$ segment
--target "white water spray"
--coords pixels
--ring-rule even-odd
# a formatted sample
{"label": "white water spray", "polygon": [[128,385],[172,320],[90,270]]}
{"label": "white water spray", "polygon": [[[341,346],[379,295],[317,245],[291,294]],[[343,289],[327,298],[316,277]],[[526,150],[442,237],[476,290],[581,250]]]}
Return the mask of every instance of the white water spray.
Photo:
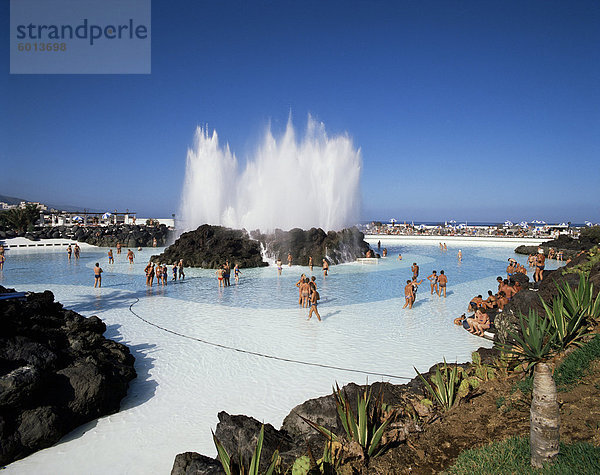
{"label": "white water spray", "polygon": [[347,134],[328,137],[323,123],[318,123],[309,116],[306,134],[301,141],[297,141],[295,131],[290,119],[282,137],[276,139],[268,128],[263,142],[254,155],[247,160],[246,168],[241,172],[236,158],[227,145],[220,148],[216,131],[209,137],[208,130],[198,127],[196,131],[194,147],[188,150],[186,173],[180,208],[178,224],[184,230],[194,229],[201,224],[223,225],[228,227],[267,231],[277,228],[283,229],[320,227],[325,230],[338,230],[357,223],[360,210],[360,188],[361,154]]}

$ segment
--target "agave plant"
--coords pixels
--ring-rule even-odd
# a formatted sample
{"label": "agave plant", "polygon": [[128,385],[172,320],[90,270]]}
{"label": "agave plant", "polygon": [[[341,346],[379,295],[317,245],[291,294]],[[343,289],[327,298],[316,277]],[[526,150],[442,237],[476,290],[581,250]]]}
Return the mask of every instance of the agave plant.
{"label": "agave plant", "polygon": [[494,368],[488,365],[482,363],[480,354],[476,351],[473,351],[471,357],[472,355],[472,366],[474,369],[476,377],[484,381],[487,381],[495,378],[496,374]]}
{"label": "agave plant", "polygon": [[571,345],[579,346],[583,337],[588,333],[588,324],[598,319],[600,315],[600,295],[593,299],[593,286],[584,274],[580,274],[580,280],[578,286],[574,289],[565,282],[562,287],[558,287],[559,294],[553,301],[551,307],[542,298],[542,303],[547,317],[555,331],[554,344],[559,351],[563,351]]}
{"label": "agave plant", "polygon": [[[363,450],[363,457],[367,459],[381,453],[387,448],[387,444],[381,444],[382,437],[387,427],[393,420],[395,416],[395,411],[389,410],[383,402],[383,392],[376,398],[372,400],[371,389],[366,386],[362,394],[357,394],[357,414],[356,417],[346,396],[337,383],[333,393],[335,400],[338,415],[341,421],[348,440],[357,443]],[[299,415],[307,423],[326,437],[328,441],[340,442],[338,436],[322,426]]]}
{"label": "agave plant", "polygon": [[525,363],[527,372],[533,368],[538,362],[553,357],[556,352],[554,343],[556,331],[550,320],[539,316],[536,312],[530,309],[528,317],[524,317],[523,314],[519,314],[519,319],[521,334],[509,332],[515,342],[499,343],[496,345],[506,353],[509,358]]}
{"label": "agave plant", "polygon": [[[259,467],[264,437],[264,424],[260,431],[255,449],[251,458],[249,467],[246,466],[240,454],[239,461],[234,461],[227,452],[225,448],[217,438],[213,431],[213,440],[217,449],[219,459],[222,465],[226,475],[259,475]],[[268,468],[263,475],[273,475],[280,458],[277,449],[272,456],[271,463]]]}
{"label": "agave plant", "polygon": [[444,364],[440,372],[440,365],[436,366],[436,369],[429,382],[416,368],[414,368],[418,375],[425,385],[426,389],[431,395],[440,405],[444,410],[448,410],[453,406],[457,399],[458,391],[461,381],[461,374],[458,369],[457,365],[450,367],[444,359]]}

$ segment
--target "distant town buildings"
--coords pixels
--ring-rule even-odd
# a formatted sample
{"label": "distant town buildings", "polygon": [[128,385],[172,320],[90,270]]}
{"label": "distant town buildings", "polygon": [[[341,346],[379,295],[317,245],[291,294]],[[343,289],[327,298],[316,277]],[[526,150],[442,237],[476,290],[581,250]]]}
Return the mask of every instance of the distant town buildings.
{"label": "distant town buildings", "polygon": [[49,209],[48,208],[45,204],[37,202],[22,201],[18,204],[14,204],[12,205],[4,202],[0,202],[0,209],[4,210],[15,209],[25,209],[27,205],[34,205],[41,211],[46,211]]}

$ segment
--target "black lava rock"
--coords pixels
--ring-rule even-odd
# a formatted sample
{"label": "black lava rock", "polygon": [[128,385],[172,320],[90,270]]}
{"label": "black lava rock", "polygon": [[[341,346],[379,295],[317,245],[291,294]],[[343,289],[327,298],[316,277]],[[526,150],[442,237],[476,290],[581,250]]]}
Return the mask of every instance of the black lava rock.
{"label": "black lava rock", "polygon": [[236,263],[243,268],[268,266],[263,261],[259,242],[250,238],[244,230],[235,230],[219,226],[203,225],[194,230],[183,234],[160,255],[152,256],[152,262],[172,264],[183,258],[185,266],[208,268],[217,268],[221,266],[228,260],[233,267]]}
{"label": "black lava rock", "polygon": [[[83,423],[119,410],[121,400],[126,394],[129,381],[135,378],[134,359],[127,347],[102,336],[106,329],[104,323],[96,317],[86,318],[70,310],[64,310],[61,304],[55,302],[52,292],[30,294],[25,300],[9,299],[0,301],[0,424],[0,465],[4,465],[55,443],[64,435]],[[0,294],[15,292],[0,286]]]}

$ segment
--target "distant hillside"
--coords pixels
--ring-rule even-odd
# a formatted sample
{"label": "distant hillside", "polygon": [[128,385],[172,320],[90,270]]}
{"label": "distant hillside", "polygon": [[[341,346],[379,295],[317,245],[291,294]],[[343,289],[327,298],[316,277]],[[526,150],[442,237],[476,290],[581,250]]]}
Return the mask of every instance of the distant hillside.
{"label": "distant hillside", "polygon": [[0,195],[0,202],[4,202],[10,205],[16,205],[20,204],[20,202],[24,201],[28,201],[23,199],[2,195]]}
{"label": "distant hillside", "polygon": [[[64,205],[39,201],[44,204],[49,208],[53,208],[58,210],[70,212],[73,211],[83,211],[84,207],[88,212],[103,212],[107,210],[102,210],[89,208],[82,206]],[[17,205],[24,201],[36,201],[22,198],[12,197],[0,194],[0,202],[6,203],[10,205]]]}

